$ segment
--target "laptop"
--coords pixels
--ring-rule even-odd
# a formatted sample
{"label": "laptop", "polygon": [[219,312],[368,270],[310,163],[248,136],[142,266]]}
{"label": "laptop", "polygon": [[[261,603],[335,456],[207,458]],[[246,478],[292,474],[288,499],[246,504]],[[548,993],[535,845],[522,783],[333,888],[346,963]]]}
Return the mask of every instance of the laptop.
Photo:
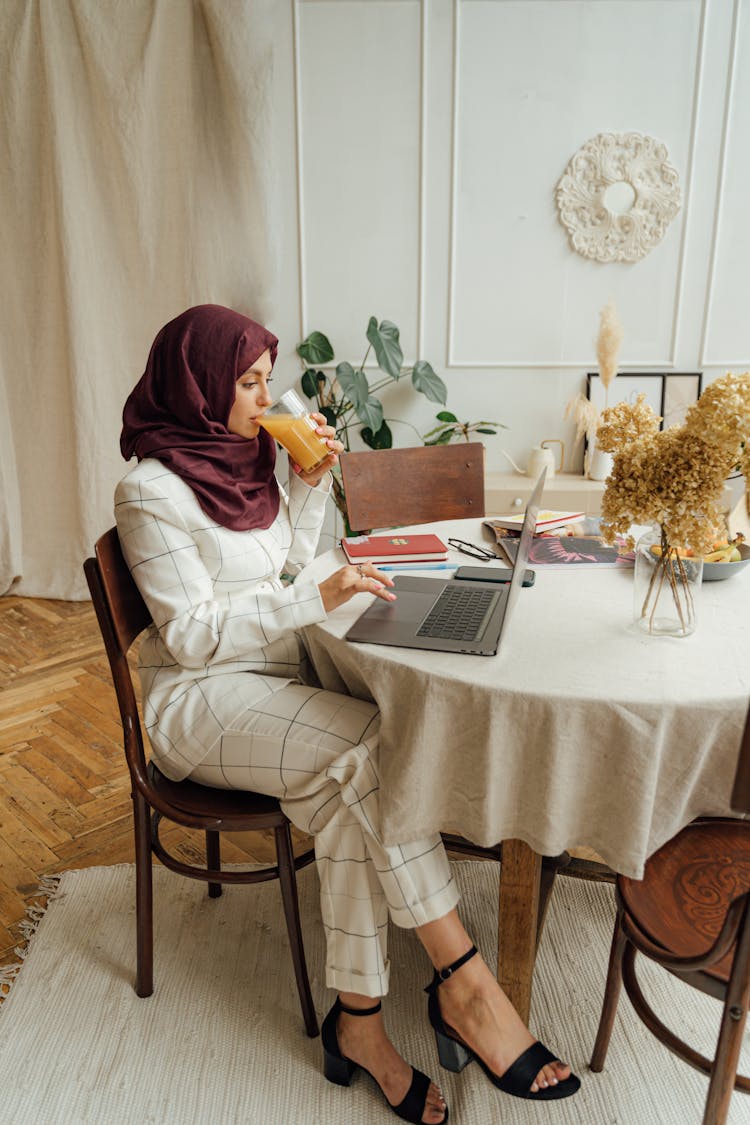
{"label": "laptop", "polygon": [[546,475],[546,467],[536,483],[528,502],[510,582],[446,580],[398,574],[393,585],[399,598],[391,604],[376,597],[345,635],[347,640],[399,647],[489,656],[497,654],[502,634],[522,586]]}

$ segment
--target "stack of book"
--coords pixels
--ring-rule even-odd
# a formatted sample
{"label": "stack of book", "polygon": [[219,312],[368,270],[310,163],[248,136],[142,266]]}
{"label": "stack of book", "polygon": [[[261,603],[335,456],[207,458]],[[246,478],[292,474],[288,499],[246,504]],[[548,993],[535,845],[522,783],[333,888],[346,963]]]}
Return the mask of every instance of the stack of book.
{"label": "stack of book", "polygon": [[396,533],[388,535],[365,535],[343,538],[341,542],[342,548],[349,562],[355,564],[366,563],[395,563],[442,562],[447,560],[448,554],[447,545],[435,534],[400,534]]}
{"label": "stack of book", "polygon": [[[536,520],[536,533],[558,529],[568,525],[579,523],[584,520],[585,516],[584,512],[576,512],[545,510],[539,509]],[[515,514],[495,517],[485,520],[485,524],[495,529],[500,528],[521,531],[525,517],[525,512]]]}

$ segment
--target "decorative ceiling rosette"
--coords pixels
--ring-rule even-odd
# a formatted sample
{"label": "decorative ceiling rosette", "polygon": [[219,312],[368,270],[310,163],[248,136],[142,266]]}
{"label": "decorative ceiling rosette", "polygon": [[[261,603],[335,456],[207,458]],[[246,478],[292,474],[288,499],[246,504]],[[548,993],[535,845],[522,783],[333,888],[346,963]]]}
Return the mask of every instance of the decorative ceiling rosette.
{"label": "decorative ceiling rosette", "polygon": [[622,134],[602,133],[590,139],[575,153],[556,188],[556,201],[561,221],[568,231],[573,248],[581,255],[601,262],[638,261],[660,242],[668,225],[679,211],[681,200],[678,171],[669,162],[666,146],[652,137],[634,131]]}

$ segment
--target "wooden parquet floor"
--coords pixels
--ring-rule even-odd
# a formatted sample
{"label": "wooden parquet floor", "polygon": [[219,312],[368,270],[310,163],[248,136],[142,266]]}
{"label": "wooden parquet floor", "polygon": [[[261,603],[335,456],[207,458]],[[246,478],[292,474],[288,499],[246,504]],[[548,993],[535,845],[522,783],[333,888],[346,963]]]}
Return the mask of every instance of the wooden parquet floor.
{"label": "wooden parquet floor", "polygon": [[[44,875],[96,865],[134,862],[130,791],[117,707],[104,650],[91,603],[0,597],[0,966],[18,961],[14,950],[21,940],[20,925]],[[274,854],[272,834],[238,833],[223,836],[222,857],[226,862],[271,862]],[[203,854],[202,834],[171,825],[161,833],[175,851],[190,861]],[[300,833],[294,836],[301,847],[308,843]]]}
{"label": "wooden parquet floor", "polygon": [[[42,877],[89,866],[134,862],[131,801],[118,712],[106,657],[91,603],[0,597],[0,966],[18,963],[16,948],[24,942],[21,927],[30,904],[44,903],[37,896]],[[229,863],[274,861],[273,833],[227,833],[222,836],[222,859]],[[173,851],[190,861],[204,860],[203,835],[174,825],[162,827],[162,836]],[[306,849],[311,841],[293,829],[296,850]],[[576,849],[574,854],[597,861],[595,853]],[[0,984],[0,1004],[5,991]]]}

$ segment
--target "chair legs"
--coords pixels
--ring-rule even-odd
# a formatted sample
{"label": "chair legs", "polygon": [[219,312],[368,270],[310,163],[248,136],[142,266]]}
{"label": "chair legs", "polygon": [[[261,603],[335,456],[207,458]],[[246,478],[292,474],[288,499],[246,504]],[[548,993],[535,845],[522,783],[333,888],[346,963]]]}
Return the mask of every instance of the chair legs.
{"label": "chair legs", "polygon": [[626,943],[626,939],[621,926],[621,909],[618,910],[610,953],[602,1011],[589,1069],[596,1072],[603,1070],[622,986],[622,964]]}
{"label": "chair legs", "polygon": [[289,821],[282,826],[275,828],[276,847],[280,886],[296,981],[306,1030],[309,1037],[315,1037],[320,1033],[311,994],[302,937],[297,890],[296,876]]}
{"label": "chair legs", "polygon": [[139,997],[149,997],[153,992],[153,923],[152,890],[151,824],[149,807],[141,794],[136,791],[132,794],[134,810],[136,885],[137,962],[135,991]]}
{"label": "chair legs", "polygon": [[703,1120],[703,1125],[724,1125],[727,1118],[731,1096],[736,1086],[736,1073],[747,1014],[747,1006],[733,1011],[731,1004],[725,1003],[716,1052],[711,1072],[711,1076]]}
{"label": "chair legs", "polygon": [[623,908],[619,906],[612,943],[602,1011],[590,1065],[592,1072],[599,1072],[603,1069],[623,982],[637,1015],[653,1035],[685,1062],[710,1075],[710,1080],[702,1125],[725,1125],[732,1093],[735,1088],[750,1092],[750,1084],[746,1078],[736,1074],[750,999],[750,926],[742,927],[734,958],[734,964],[725,999],[716,1052],[713,1061],[705,1058],[680,1039],[658,1019],[642,993],[635,972],[636,948],[627,938],[622,925]]}
{"label": "chair legs", "polygon": [[[206,838],[206,846],[207,866],[210,871],[220,871],[221,867],[220,850],[220,832],[207,830],[205,834]],[[222,893],[222,886],[220,882],[208,882],[208,891],[209,897],[214,898],[220,897]]]}
{"label": "chair legs", "polygon": [[731,973],[727,988],[716,1052],[712,1067],[703,1125],[723,1125],[727,1116],[732,1092],[738,1085],[746,1090],[747,1080],[736,1074],[750,999],[750,927],[747,916],[750,906],[747,906],[740,930]]}
{"label": "chair legs", "polygon": [[[139,997],[147,997],[153,994],[153,920],[152,829],[151,811],[141,794],[136,791],[132,794],[134,809],[136,888],[137,963],[135,991]],[[310,988],[302,937],[296,879],[296,870],[289,821],[274,829],[280,887],[294,970],[306,1031],[311,1038],[320,1034]],[[220,834],[216,831],[206,831],[206,850],[208,870],[220,872]],[[209,882],[209,896],[216,897],[222,893],[222,883]]]}

